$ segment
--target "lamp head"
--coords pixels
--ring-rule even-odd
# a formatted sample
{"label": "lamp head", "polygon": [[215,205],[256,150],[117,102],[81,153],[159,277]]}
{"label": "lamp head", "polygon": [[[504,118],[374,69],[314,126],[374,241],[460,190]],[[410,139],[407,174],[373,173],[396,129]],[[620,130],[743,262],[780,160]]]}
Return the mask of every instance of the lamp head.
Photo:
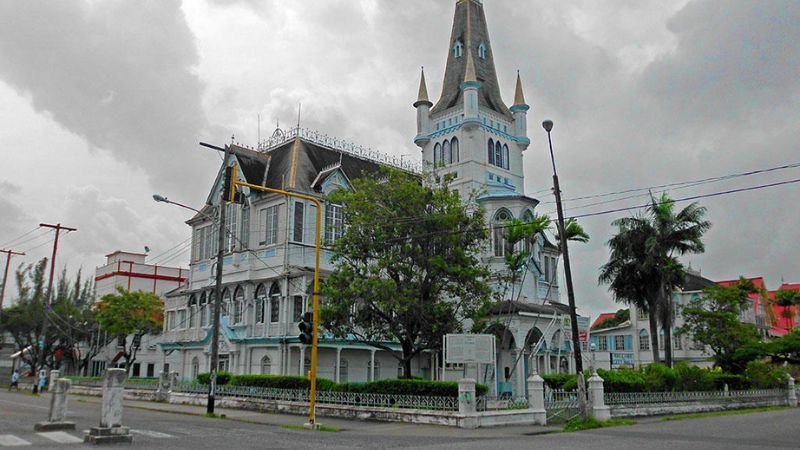
{"label": "lamp head", "polygon": [[153,194],[152,197],[156,202],[167,202],[167,198],[162,196],[158,194]]}
{"label": "lamp head", "polygon": [[546,120],[542,122],[542,125],[545,130],[545,131],[549,133],[552,129],[554,124],[553,125],[553,121],[549,120]]}

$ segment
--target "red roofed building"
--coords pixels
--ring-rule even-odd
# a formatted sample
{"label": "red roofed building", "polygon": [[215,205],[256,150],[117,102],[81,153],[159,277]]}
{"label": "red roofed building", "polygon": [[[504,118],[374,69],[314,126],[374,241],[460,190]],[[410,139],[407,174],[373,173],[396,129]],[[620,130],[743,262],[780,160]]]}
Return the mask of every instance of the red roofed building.
{"label": "red roofed building", "polygon": [[590,328],[591,329],[595,329],[596,326],[603,321],[607,319],[609,319],[615,317],[615,313],[611,312],[613,313],[601,313],[592,324]]}
{"label": "red roofed building", "polygon": [[[748,294],[748,298],[752,300],[752,309],[747,311],[743,311],[741,315],[741,319],[743,323],[750,323],[756,325],[760,334],[765,337],[769,335],[771,326],[767,317],[767,303],[766,299],[762,298],[762,293],[766,294],[766,287],[763,277],[746,278],[752,282],[757,290],[757,292]],[[738,283],[739,279],[727,280],[717,282],[719,285],[727,287]]]}
{"label": "red roofed building", "polygon": [[[775,303],[777,291],[769,291],[769,298],[774,301],[771,306],[774,313],[775,321],[774,326],[770,329],[770,334],[774,336],[783,336],[789,333],[795,327],[800,326],[798,314],[800,307],[796,306],[781,306]],[[778,290],[785,290],[800,291],[800,283],[783,283]]]}

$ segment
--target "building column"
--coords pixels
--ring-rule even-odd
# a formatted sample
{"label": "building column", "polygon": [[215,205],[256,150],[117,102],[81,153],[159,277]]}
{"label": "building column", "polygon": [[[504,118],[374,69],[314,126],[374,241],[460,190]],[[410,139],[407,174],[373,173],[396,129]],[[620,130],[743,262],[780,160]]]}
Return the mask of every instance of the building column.
{"label": "building column", "polygon": [[336,352],[335,373],[335,382],[338,383],[340,382],[340,372],[341,354],[342,348],[340,347],[336,347]]}
{"label": "building column", "polygon": [[370,363],[369,380],[367,381],[375,381],[375,354],[376,350],[372,349],[371,351],[370,349]]}
{"label": "building column", "polygon": [[301,376],[307,376],[304,373],[305,350],[305,346],[301,346],[300,345],[298,374]]}
{"label": "building column", "polygon": [[524,397],[526,386],[525,362],[524,360],[525,356],[524,350],[520,349],[517,355],[515,373],[516,371],[516,385],[514,391],[514,397]]}

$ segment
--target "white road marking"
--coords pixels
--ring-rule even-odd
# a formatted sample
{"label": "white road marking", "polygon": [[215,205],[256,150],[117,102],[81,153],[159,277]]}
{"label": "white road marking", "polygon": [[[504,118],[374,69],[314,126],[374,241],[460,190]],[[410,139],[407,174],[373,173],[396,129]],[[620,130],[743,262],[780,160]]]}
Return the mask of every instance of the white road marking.
{"label": "white road marking", "polygon": [[0,446],[6,447],[21,446],[26,446],[33,445],[27,441],[10,434],[0,435]]}
{"label": "white road marking", "polygon": [[169,434],[155,431],[151,430],[147,430],[131,429],[130,432],[135,433],[155,438],[171,438],[175,436]]}
{"label": "white road marking", "polygon": [[58,443],[66,444],[73,443],[82,443],[83,439],[77,437],[63,431],[53,431],[49,432],[42,432],[36,433],[43,437]]}

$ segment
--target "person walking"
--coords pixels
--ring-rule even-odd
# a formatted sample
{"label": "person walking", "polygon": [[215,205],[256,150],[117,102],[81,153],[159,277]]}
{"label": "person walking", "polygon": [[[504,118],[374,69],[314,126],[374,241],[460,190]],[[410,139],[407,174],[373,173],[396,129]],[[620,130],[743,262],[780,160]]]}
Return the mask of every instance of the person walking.
{"label": "person walking", "polygon": [[19,389],[18,385],[19,381],[19,374],[18,370],[15,369],[12,374],[11,378],[11,382],[8,389],[10,392],[12,388],[16,389],[18,391]]}
{"label": "person walking", "polygon": [[47,371],[45,370],[40,370],[39,375],[38,382],[39,392],[41,393],[45,391],[47,382]]}

